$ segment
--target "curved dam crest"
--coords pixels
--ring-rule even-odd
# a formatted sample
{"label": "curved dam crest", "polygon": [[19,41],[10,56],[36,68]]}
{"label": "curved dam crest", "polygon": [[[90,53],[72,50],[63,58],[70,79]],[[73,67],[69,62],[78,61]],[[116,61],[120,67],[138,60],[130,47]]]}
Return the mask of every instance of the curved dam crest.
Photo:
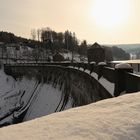
{"label": "curved dam crest", "polygon": [[47,65],[47,66],[26,67],[22,67],[18,66],[5,68],[4,71],[0,69],[0,74],[3,82],[5,81],[4,85],[7,87],[3,87],[3,94],[1,91],[0,98],[1,102],[0,107],[0,125],[3,126],[16,123],[22,122],[55,112],[64,110],[70,108],[84,105],[98,101],[104,99],[112,97],[105,88],[104,88],[92,77],[88,74],[79,70],[68,67]]}

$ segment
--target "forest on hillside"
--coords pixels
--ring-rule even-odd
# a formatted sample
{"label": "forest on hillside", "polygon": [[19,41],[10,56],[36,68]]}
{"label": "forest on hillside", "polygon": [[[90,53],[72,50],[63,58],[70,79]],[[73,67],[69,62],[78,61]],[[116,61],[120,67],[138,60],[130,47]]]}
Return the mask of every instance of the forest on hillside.
{"label": "forest on hillside", "polygon": [[[33,48],[35,48],[34,49],[43,47],[43,48],[51,50],[52,52],[56,52],[67,51],[76,52],[81,55],[86,56],[87,54],[87,49],[90,48],[91,44],[88,44],[88,42],[86,40],[80,41],[76,36],[75,32],[72,32],[67,30],[64,32],[57,32],[53,30],[50,28],[43,28],[38,30],[32,29],[31,32],[31,38],[33,39],[28,39],[21,37],[19,37],[15,35],[12,33],[1,31],[0,34],[0,42],[2,42],[6,44],[14,43],[19,44]],[[130,54],[125,52],[124,50],[116,46],[109,47],[107,46],[103,46],[107,52],[108,57],[111,58],[110,56],[112,56],[112,60],[126,60],[130,59]]]}

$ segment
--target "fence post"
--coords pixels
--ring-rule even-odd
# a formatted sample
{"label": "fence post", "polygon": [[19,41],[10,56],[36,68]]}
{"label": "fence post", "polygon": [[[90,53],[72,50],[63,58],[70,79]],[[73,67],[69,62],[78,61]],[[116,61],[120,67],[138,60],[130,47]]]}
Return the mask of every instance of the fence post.
{"label": "fence post", "polygon": [[108,65],[104,62],[99,62],[98,65],[98,73],[97,71],[98,75],[98,81],[103,75],[103,68]]}
{"label": "fence post", "polygon": [[90,62],[89,65],[90,75],[93,71],[96,63],[94,62]]}
{"label": "fence post", "polygon": [[133,69],[130,64],[122,63],[120,64],[115,65],[115,84],[114,95],[115,97],[120,95],[121,93],[122,92],[126,90],[126,79],[127,81],[126,77],[125,72],[129,72],[133,73]]}

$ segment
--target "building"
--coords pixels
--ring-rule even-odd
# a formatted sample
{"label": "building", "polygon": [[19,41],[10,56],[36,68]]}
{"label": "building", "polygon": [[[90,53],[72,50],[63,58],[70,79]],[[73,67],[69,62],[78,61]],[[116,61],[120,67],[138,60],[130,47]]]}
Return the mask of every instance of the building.
{"label": "building", "polygon": [[96,62],[97,63],[106,61],[105,60],[105,51],[104,47],[103,47],[97,43],[96,42],[87,50],[88,62]]}

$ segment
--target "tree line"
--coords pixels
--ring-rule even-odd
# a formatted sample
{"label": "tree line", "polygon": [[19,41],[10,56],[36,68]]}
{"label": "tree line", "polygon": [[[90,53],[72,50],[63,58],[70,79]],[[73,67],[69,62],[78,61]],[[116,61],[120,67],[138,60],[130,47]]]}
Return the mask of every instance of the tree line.
{"label": "tree line", "polygon": [[48,27],[46,28],[37,29],[32,29],[31,32],[31,36],[33,40],[38,40],[38,42],[42,42],[43,43],[43,47],[47,49],[49,49],[53,51],[67,50],[72,51],[78,52],[78,53],[82,55],[86,55],[87,47],[88,47],[86,39],[85,41],[84,39],[81,43],[76,36],[75,32],[70,32],[72,31],[67,30],[64,32],[57,32]]}
{"label": "tree line", "polygon": [[[52,50],[52,52],[56,52],[67,51],[67,50],[76,52],[80,54],[81,55],[86,55],[88,47],[90,47],[90,46],[85,39],[81,42],[80,42],[75,33],[68,30],[67,30],[64,32],[57,32],[47,27],[48,28],[43,28],[35,30],[36,29],[32,29],[31,32],[31,38],[33,39],[28,39],[21,37],[16,36],[12,33],[1,31],[0,34],[0,42],[9,43],[21,43],[26,46],[28,46],[32,48],[36,48],[39,49],[39,52],[44,50],[41,49]],[[123,49],[116,47],[118,46],[115,46],[106,48],[108,51],[107,55],[108,55],[110,60],[112,59],[110,56],[111,52],[112,52],[114,60],[119,60],[130,59],[130,54],[126,53]]]}
{"label": "tree line", "polygon": [[50,49],[53,51],[66,50],[73,51],[77,52],[82,55],[86,55],[87,47],[88,47],[86,39],[85,41],[84,39],[81,43],[78,38],[77,38],[75,33],[68,30],[67,30],[64,32],[57,32],[48,27],[35,30],[37,29],[32,29],[31,32],[31,39],[27,39],[22,37],[15,36],[13,33],[2,31],[0,33],[0,42],[9,43],[20,43],[26,46],[28,46],[32,48],[34,48],[37,46],[40,48]]}

